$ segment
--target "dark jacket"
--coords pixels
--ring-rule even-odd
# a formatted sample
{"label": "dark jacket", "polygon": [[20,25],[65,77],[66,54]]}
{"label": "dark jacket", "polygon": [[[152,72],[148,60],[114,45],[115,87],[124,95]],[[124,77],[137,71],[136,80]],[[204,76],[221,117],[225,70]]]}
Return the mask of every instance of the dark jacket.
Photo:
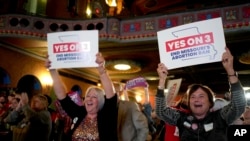
{"label": "dark jacket", "polygon": [[[98,129],[100,141],[117,141],[117,134],[116,129],[117,121],[117,95],[115,95],[115,96],[109,99],[106,99],[105,97],[105,102],[103,107],[98,113],[97,119],[98,125]],[[86,116],[87,114],[87,112],[85,106],[79,106],[73,102],[69,96],[62,100],[60,100],[60,102],[63,108],[66,112],[71,118],[71,119],[75,119],[77,117],[78,119],[74,127],[70,132],[70,134],[72,134]]]}
{"label": "dark jacket", "polygon": [[158,89],[156,97],[156,113],[160,119],[172,125],[177,125],[179,129],[179,134],[181,141],[226,141],[227,139],[226,137],[227,127],[240,116],[244,112],[246,101],[243,89],[240,82],[236,82],[238,83],[231,84],[231,90],[232,98],[229,104],[224,107],[220,110],[213,112],[209,113],[204,119],[198,120],[194,118],[191,113],[185,113],[172,108],[167,106],[166,104],[163,90]]}

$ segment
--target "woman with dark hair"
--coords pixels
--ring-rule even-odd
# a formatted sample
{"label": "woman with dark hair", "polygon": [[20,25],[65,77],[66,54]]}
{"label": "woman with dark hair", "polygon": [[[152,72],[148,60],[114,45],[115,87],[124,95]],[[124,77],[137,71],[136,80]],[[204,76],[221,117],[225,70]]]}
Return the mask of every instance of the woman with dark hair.
{"label": "woman with dark hair", "polygon": [[196,84],[190,85],[187,91],[188,105],[189,113],[184,112],[168,107],[165,101],[164,92],[165,81],[167,77],[168,71],[166,66],[162,62],[158,66],[157,71],[160,78],[156,98],[156,113],[159,118],[172,125],[176,125],[179,129],[179,136],[181,141],[219,141],[226,141],[227,139],[226,135],[227,127],[239,117],[241,116],[245,109],[246,101],[243,88],[237,76],[233,67],[233,57],[230,52],[227,47],[222,56],[222,63],[228,75],[228,80],[230,85],[231,95],[232,95],[230,103],[226,106],[219,110],[212,112],[210,110],[214,104],[214,94],[212,90],[208,87],[200,84]]}

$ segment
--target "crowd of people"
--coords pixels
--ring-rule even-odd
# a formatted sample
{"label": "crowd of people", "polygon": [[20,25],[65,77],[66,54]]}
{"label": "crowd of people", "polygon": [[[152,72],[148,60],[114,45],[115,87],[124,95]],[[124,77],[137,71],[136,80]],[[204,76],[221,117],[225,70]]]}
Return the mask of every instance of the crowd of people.
{"label": "crowd of people", "polygon": [[[164,91],[169,69],[163,63],[159,63],[157,70],[159,77],[159,84],[155,98],[156,106],[154,110],[149,100],[148,84],[145,88],[145,99],[143,103],[138,103],[129,99],[121,85],[113,82],[105,68],[105,60],[101,53],[96,53],[96,62],[98,65],[97,69],[102,87],[92,86],[87,89],[84,96],[84,101],[77,103],[71,96],[72,90],[68,90],[61,78],[56,69],[50,69],[52,62],[47,58],[44,65],[48,69],[53,80],[53,88],[57,99],[55,103],[57,108],[53,110],[48,107],[53,102],[49,95],[42,94],[38,94],[30,98],[26,92],[18,92],[7,95],[0,94],[0,128],[9,131],[4,140],[8,141],[97,141],[188,141],[192,140],[203,141],[227,141],[226,131],[229,126],[234,124],[250,124],[250,107],[247,106],[243,88],[237,76],[233,67],[233,57],[227,47],[221,62],[228,76],[228,80],[230,85],[230,99],[215,98],[214,92],[208,86],[201,84],[194,84],[190,85],[185,93],[175,106],[169,106],[166,102]],[[121,95],[125,95],[125,100],[121,99]]]}

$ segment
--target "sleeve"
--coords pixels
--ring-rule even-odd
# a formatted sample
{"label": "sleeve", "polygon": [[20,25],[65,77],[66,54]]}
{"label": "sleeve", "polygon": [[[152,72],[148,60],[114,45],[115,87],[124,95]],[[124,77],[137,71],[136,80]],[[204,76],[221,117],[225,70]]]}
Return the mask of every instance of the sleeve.
{"label": "sleeve", "polygon": [[103,108],[108,108],[106,109],[114,108],[114,106],[116,110],[118,103],[118,98],[116,93],[113,97],[109,98],[106,98],[105,96],[105,102]]}
{"label": "sleeve", "polygon": [[65,111],[72,119],[79,116],[83,117],[82,116],[87,114],[87,112],[84,106],[80,106],[78,105],[72,100],[71,99],[69,96],[66,96],[64,99],[60,100],[59,100],[62,107]]}
{"label": "sleeve", "polygon": [[100,139],[109,140],[115,140],[116,137],[117,139],[117,111],[118,113],[117,106],[117,99],[118,101],[117,95],[114,96],[108,99],[105,96],[105,102],[103,108],[99,111],[98,116],[98,127]]}
{"label": "sleeve", "polygon": [[51,122],[50,113],[46,110],[42,110],[44,111],[37,112],[32,109],[31,108],[29,105],[25,105],[22,109],[24,112],[25,117],[31,122],[36,124],[40,124],[38,125],[42,124],[46,125],[50,123]]}
{"label": "sleeve", "polygon": [[130,109],[132,110],[132,116],[133,122],[137,131],[137,137],[136,141],[145,141],[149,132],[147,119],[146,119],[145,115],[141,112],[137,104],[133,102],[131,102],[131,104],[129,105],[131,105]]}
{"label": "sleeve", "polygon": [[148,103],[146,104],[144,104],[143,107],[144,108],[143,111],[145,114],[147,118],[148,121],[149,119],[149,123],[154,123],[154,122],[151,115],[152,111],[152,108],[150,104]]}
{"label": "sleeve", "polygon": [[243,88],[240,82],[238,81],[239,82],[230,85],[231,87],[230,86],[231,95],[231,99],[230,103],[221,109],[220,113],[223,119],[229,124],[233,123],[235,120],[241,116],[245,109],[246,103],[246,99],[245,97]]}
{"label": "sleeve", "polygon": [[176,125],[178,120],[179,119],[181,114],[180,113],[179,111],[168,106],[167,107],[166,100],[164,94],[164,90],[159,90],[158,88],[157,93],[155,99],[156,106],[155,111],[156,111],[156,115],[162,120],[167,123],[172,125]]}
{"label": "sleeve", "polygon": [[19,112],[15,110],[13,110],[13,112],[12,110],[4,120],[4,122],[12,124],[13,123],[19,122],[18,121],[19,117],[21,116],[20,112]]}

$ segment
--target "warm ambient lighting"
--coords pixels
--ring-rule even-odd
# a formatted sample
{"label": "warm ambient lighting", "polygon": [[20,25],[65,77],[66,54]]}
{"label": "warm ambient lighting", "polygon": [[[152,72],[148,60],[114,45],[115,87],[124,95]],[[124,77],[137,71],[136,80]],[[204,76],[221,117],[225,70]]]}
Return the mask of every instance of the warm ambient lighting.
{"label": "warm ambient lighting", "polygon": [[117,5],[116,0],[105,0],[106,4],[111,7],[116,7]]}
{"label": "warm ambient lighting", "polygon": [[114,68],[118,70],[127,70],[131,69],[131,66],[127,64],[118,64],[114,65]]}
{"label": "warm ambient lighting", "polygon": [[250,63],[250,52],[249,52],[242,54],[239,58],[239,62],[242,62],[240,63],[245,64],[249,65]]}
{"label": "warm ambient lighting", "polygon": [[143,100],[142,99],[141,95],[136,95],[135,98],[138,103],[139,103]]}
{"label": "warm ambient lighting", "polygon": [[119,15],[121,12],[123,8],[123,0],[105,0],[106,3],[109,7],[109,12],[108,12],[110,16],[114,16],[115,14]]}
{"label": "warm ambient lighting", "polygon": [[46,74],[42,74],[41,77],[41,81],[44,86],[45,89],[44,89],[46,93],[50,92],[50,89],[53,84],[53,81],[51,77],[49,76],[51,75]]}
{"label": "warm ambient lighting", "polygon": [[92,11],[91,10],[90,1],[88,0],[87,7],[86,8],[86,12],[87,18],[91,18]]}
{"label": "warm ambient lighting", "polygon": [[114,73],[135,73],[141,71],[141,66],[140,62],[134,60],[130,60],[122,59],[124,60],[119,60],[113,59],[115,60],[107,60],[105,65],[107,70],[108,70]]}
{"label": "warm ambient lighting", "polygon": [[250,98],[250,87],[243,87],[243,88],[245,92],[245,96],[248,101]]}

